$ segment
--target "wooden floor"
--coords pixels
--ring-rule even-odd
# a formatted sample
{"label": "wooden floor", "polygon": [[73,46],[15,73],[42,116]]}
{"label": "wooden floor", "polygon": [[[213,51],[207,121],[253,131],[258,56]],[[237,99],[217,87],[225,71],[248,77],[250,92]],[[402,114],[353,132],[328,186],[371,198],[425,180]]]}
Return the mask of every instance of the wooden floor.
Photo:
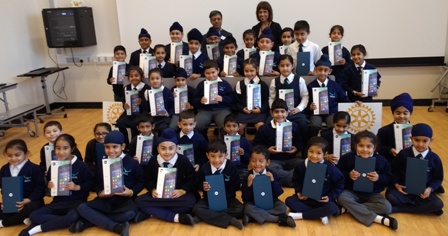
{"label": "wooden floor", "polygon": [[[223,235],[255,235],[259,236],[266,235],[351,235],[355,236],[370,235],[448,235],[448,212],[441,216],[427,215],[393,214],[399,222],[399,227],[396,232],[377,224],[366,227],[357,222],[348,213],[338,217],[331,217],[329,224],[325,226],[318,220],[296,221],[297,225],[295,229],[280,227],[272,223],[261,225],[251,223],[241,231],[231,226],[227,230],[200,223],[193,227],[163,222],[155,218],[151,218],[138,224],[131,224],[130,235],[210,235],[212,232],[214,236]],[[87,142],[93,137],[93,125],[102,120],[102,110],[91,109],[85,110],[77,109],[75,110],[67,110],[68,118],[56,117],[46,118],[46,122],[52,119],[61,121],[65,132],[71,134],[75,137],[79,149],[83,153]],[[432,149],[441,156],[443,162],[447,164],[448,126],[448,113],[445,113],[445,107],[436,107],[435,111],[431,113],[427,112],[427,107],[415,107],[412,117],[412,123],[428,123],[434,130],[434,141],[431,145]],[[39,150],[46,142],[41,131],[41,136],[32,138],[27,135],[25,128],[13,128],[6,131],[5,137],[0,137],[0,152],[3,153],[3,149],[8,140],[20,138],[26,141],[31,152],[30,159],[35,163],[39,163]],[[7,228],[0,228],[0,236],[17,235],[25,225]],[[83,231],[82,235],[115,235],[102,229],[95,227]],[[383,107],[383,125],[388,124],[393,120],[389,107]],[[63,229],[47,233],[42,233],[39,235],[70,235],[67,229]],[[285,187],[285,192],[281,197],[282,201],[293,193],[293,189]],[[439,196],[444,202],[448,204],[448,193]],[[7,163],[6,157],[1,154],[0,165]],[[445,165],[445,176],[448,176],[448,165]],[[446,181],[442,184],[448,191],[448,185]],[[39,124],[39,130],[43,129],[43,124]],[[46,197],[46,202],[50,202],[51,198]],[[448,208],[444,207],[446,213]]]}

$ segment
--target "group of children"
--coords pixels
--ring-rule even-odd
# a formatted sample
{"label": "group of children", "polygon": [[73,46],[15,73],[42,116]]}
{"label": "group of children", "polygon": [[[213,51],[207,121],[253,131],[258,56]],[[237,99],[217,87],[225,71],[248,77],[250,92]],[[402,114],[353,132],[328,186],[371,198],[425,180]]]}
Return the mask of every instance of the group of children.
{"label": "group of children", "polygon": [[[72,179],[64,188],[73,192],[68,196],[55,196],[50,204],[44,205],[45,188],[54,186],[51,180],[51,165],[47,171],[45,154],[41,154],[40,168],[28,159],[29,152],[23,140],[12,140],[3,149],[9,163],[3,166],[0,171],[2,177],[24,176],[23,201],[17,203],[18,213],[0,214],[0,227],[23,224],[29,225],[19,235],[31,235],[56,229],[68,227],[70,232],[81,232],[88,227],[97,226],[122,235],[129,235],[129,221],[138,223],[152,216],[165,221],[193,225],[203,221],[209,224],[225,228],[229,225],[242,229],[250,222],[275,222],[281,226],[296,227],[295,219],[320,219],[323,224],[328,224],[330,215],[338,215],[348,212],[358,221],[367,226],[377,222],[395,230],[399,227],[397,220],[388,214],[398,212],[442,215],[444,203],[435,193],[442,193],[443,167],[440,158],[429,148],[433,134],[431,127],[425,124],[417,124],[412,127],[411,138],[412,145],[397,152],[391,142],[380,135],[390,126],[381,127],[378,136],[366,130],[353,135],[349,133],[350,116],[347,112],[337,112],[333,117],[334,128],[321,132],[320,136],[310,138],[305,147],[306,159],[302,160],[294,155],[301,145],[297,125],[293,124],[293,148],[289,151],[275,151],[275,126],[286,120],[288,109],[286,102],[280,99],[275,99],[270,110],[272,121],[261,126],[252,143],[241,137],[239,153],[241,158],[239,163],[227,158],[227,145],[222,139],[207,143],[204,137],[195,131],[196,117],[192,111],[185,111],[179,114],[179,133],[167,127],[158,137],[151,132],[156,129],[154,122],[150,116],[139,116],[137,128],[141,135],[155,137],[152,156],[146,165],[139,164],[134,147],[126,148],[124,135],[117,131],[113,131],[108,123],[100,123],[94,126],[94,138],[86,145],[85,163],[76,147],[75,139],[70,135],[64,133],[60,124],[55,121],[48,122],[44,127],[45,136],[54,149],[57,160],[67,160],[71,162]],[[405,187],[406,163],[410,158],[420,158],[428,161],[426,188],[420,195],[408,194]],[[105,194],[101,159],[121,158],[123,166],[123,191],[115,194]],[[325,175],[321,197],[316,200],[303,194],[308,165],[325,164]],[[214,187],[205,179],[211,175],[220,175],[223,179],[227,204],[226,211],[214,211],[209,208],[208,193]],[[255,203],[253,182],[259,175],[267,177],[271,183],[273,202],[271,209],[264,209]],[[408,94],[401,94],[392,99],[391,106],[395,124],[408,123],[413,110],[412,99]],[[159,167],[176,168],[175,189],[168,198],[162,198],[157,189]],[[350,134],[352,138],[352,151],[340,157],[332,152],[333,136]],[[225,116],[223,130],[225,135],[237,135],[239,124],[235,114]],[[372,159],[375,163],[374,172],[360,173],[356,166],[357,159]],[[177,153],[178,144],[192,144],[194,149],[194,166],[186,156]],[[294,194],[286,198],[285,204],[277,198],[283,193],[282,184],[294,187]],[[372,190],[361,190],[355,186],[359,178],[372,182]],[[97,157],[96,143],[104,143],[105,157]],[[382,157],[380,149],[392,154],[392,159]],[[94,191],[98,197],[88,202],[89,191]],[[241,190],[242,203],[236,197],[237,190]],[[147,193],[138,195],[146,187]],[[387,188],[385,197],[380,193]],[[202,190],[203,198],[198,194]],[[288,215],[286,205],[290,210]]]}

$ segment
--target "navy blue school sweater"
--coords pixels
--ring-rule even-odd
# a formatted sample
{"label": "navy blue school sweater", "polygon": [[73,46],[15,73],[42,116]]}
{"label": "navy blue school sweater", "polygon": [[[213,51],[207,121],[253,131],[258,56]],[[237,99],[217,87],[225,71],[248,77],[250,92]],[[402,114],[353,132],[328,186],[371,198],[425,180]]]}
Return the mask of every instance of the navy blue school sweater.
{"label": "navy blue school sweater", "polygon": [[[191,103],[193,99],[194,95],[196,89],[188,85],[187,84],[188,101],[191,105]],[[175,86],[171,88],[171,93],[174,94],[174,89],[178,87],[176,86]],[[173,98],[174,100],[174,95]]]}
{"label": "navy blue school sweater", "polygon": [[[272,128],[272,122],[267,122],[259,128],[253,140],[252,144],[253,146],[262,145],[268,148],[272,146],[276,146],[276,128]],[[295,122],[292,122],[292,145],[297,148],[298,153],[302,148],[302,142],[299,128]],[[291,154],[280,152],[282,153],[272,154],[271,152],[270,156],[272,160],[285,160],[295,158],[295,154]]]}
{"label": "navy blue school sweater", "polygon": [[[336,82],[342,87],[343,82],[344,78],[344,71],[347,66],[351,64],[352,64],[350,52],[346,49],[348,48],[343,47],[342,50],[342,56],[345,60],[346,61],[344,65],[335,65],[331,67],[332,70],[331,75],[334,75],[335,77]],[[329,55],[328,46],[326,46],[321,49],[322,53],[326,55]]]}
{"label": "navy blue school sweater", "polygon": [[199,109],[208,110],[218,110],[228,108],[230,108],[234,101],[234,94],[233,90],[231,86],[227,81],[223,80],[218,77],[218,95],[222,97],[222,102],[218,102],[217,104],[202,104],[201,101],[202,97],[204,97],[204,82],[205,80],[200,82],[197,86],[194,95],[194,97],[191,103],[192,103],[196,110],[201,110]]}
{"label": "navy blue school sweater", "polygon": [[[19,172],[17,176],[23,176],[23,198],[28,198],[32,201],[43,201],[45,194],[45,188],[46,188],[44,179],[44,175],[40,167],[28,160]],[[0,188],[2,188],[2,182],[1,177],[11,177],[10,166],[9,162],[8,164],[3,165],[0,171]]]}
{"label": "navy blue school sweater", "polygon": [[280,77],[277,77],[273,80],[275,81],[276,99],[279,99],[279,90],[282,89],[293,89],[294,91],[294,107],[296,107],[300,104],[302,97],[301,99],[300,90],[300,76],[296,75],[294,75],[294,78],[292,82],[288,84],[289,83],[284,83],[282,84],[280,80]]}
{"label": "navy blue school sweater", "polygon": [[[333,151],[334,141],[334,137],[335,133],[333,133],[334,129],[327,129],[321,131],[320,136],[325,139],[328,143],[326,150],[327,153],[330,154],[334,154]],[[353,134],[349,132],[348,131],[349,135],[350,133],[351,139],[352,144],[354,140],[354,134]],[[353,145],[350,146],[352,146],[352,150],[354,150]]]}
{"label": "navy blue school sweater", "polygon": [[[138,92],[140,100],[141,98],[141,103],[139,107],[140,110],[140,114],[147,113],[149,112],[149,105],[145,97],[145,92],[150,89],[149,85],[145,84],[144,84],[143,88],[139,91]],[[125,90],[132,90],[132,86],[133,85],[129,84],[125,86]],[[123,107],[125,103],[126,103],[125,96],[123,98]],[[125,113],[124,111],[122,115],[126,115],[126,111]],[[132,115],[129,117],[133,117],[136,115]],[[129,103],[128,105],[130,105]]]}
{"label": "navy blue school sweater", "polygon": [[102,164],[97,162],[97,157],[96,144],[98,143],[95,139],[91,139],[87,144],[86,146],[85,157],[85,162],[92,172],[97,170],[97,166]]}
{"label": "navy blue school sweater", "polygon": [[[247,85],[245,85],[244,80],[243,78],[239,83],[241,94],[239,94],[235,92],[236,103],[235,104],[235,109],[239,112],[243,113],[243,109],[248,106],[247,105]],[[260,110],[261,112],[260,114],[269,112],[269,86],[264,82],[260,78],[259,83],[261,87],[261,106]]]}
{"label": "navy blue school sweater", "polygon": [[[139,49],[131,53],[130,59],[129,61],[129,65],[134,66],[139,66],[140,58],[140,54],[142,53],[142,49]],[[150,46],[149,49],[148,48],[147,53],[152,54],[154,54],[154,52],[152,48]]]}
{"label": "navy blue school sweater", "polygon": [[[175,189],[182,189],[189,193],[193,193],[197,199],[199,199],[199,195],[197,191],[196,185],[197,181],[197,175],[193,167],[187,158],[182,155],[178,154],[178,158],[176,162],[172,168],[176,168],[176,178]],[[152,190],[157,188],[158,174],[160,165],[158,164],[157,157],[152,157],[147,166],[145,175],[146,181],[145,179],[145,184],[148,191],[151,192]]]}
{"label": "navy blue school sweater", "polygon": [[244,56],[245,52],[244,54],[244,48],[239,50],[238,50],[237,54],[236,52],[237,57],[241,58],[241,60],[242,58],[244,62]]}
{"label": "navy blue school sweater", "polygon": [[[137,137],[133,137],[129,145],[128,152],[127,154],[131,157],[132,157],[136,156],[137,138],[139,137],[135,136]],[[158,153],[157,148],[158,141],[158,137],[157,134],[153,134],[153,143],[152,154],[154,158]]]}
{"label": "navy blue school sweater", "polygon": [[162,77],[165,78],[173,78],[175,75],[175,71],[177,67],[173,64],[169,63],[164,63],[166,64],[162,67],[158,69],[160,69],[162,73]]}
{"label": "navy blue school sweater", "polygon": [[377,135],[378,141],[378,145],[377,152],[381,155],[385,157],[389,162],[391,162],[395,159],[393,155],[390,153],[391,149],[396,147],[395,139],[394,126],[395,122],[392,122],[392,123],[380,128],[378,131]]}
{"label": "navy blue school sweater", "polygon": [[[40,163],[39,165],[44,172],[44,174],[46,170],[47,172],[46,163],[45,150],[45,146],[50,145],[47,143],[41,148],[40,153]],[[82,155],[77,147],[76,146],[72,154],[76,156],[79,160],[83,161],[83,159]]]}
{"label": "navy blue school sweater", "polygon": [[[242,181],[241,188],[241,195],[243,202],[254,202],[253,185],[249,187],[247,183],[249,175],[254,173],[251,169],[245,176]],[[269,171],[273,176],[275,181],[271,181],[271,185],[272,191],[273,201],[275,202],[279,200],[278,197],[283,194],[284,191],[283,191],[280,178],[273,172],[267,168],[266,171]],[[254,177],[257,178],[257,176]]]}
{"label": "navy blue school sweater", "polygon": [[186,135],[185,135],[181,138],[180,139],[180,134],[179,132],[176,136],[178,141],[178,145],[183,144],[193,144],[194,158],[195,164],[199,164],[199,167],[206,163],[208,160],[206,156],[206,155],[208,144],[207,140],[200,134],[196,132],[195,131],[191,139]]}
{"label": "navy blue school sweater", "polygon": [[[174,100],[172,92],[167,87],[163,86],[163,97],[165,109],[168,113],[170,118],[174,113]],[[149,96],[147,99],[145,95],[142,100],[142,103],[145,111],[147,110],[150,114],[151,112],[151,111],[149,103]],[[151,89],[148,85],[148,90],[152,90]],[[157,118],[160,116],[156,116],[153,118]],[[164,118],[166,117],[162,117],[160,118]]]}
{"label": "navy blue school sweater", "polygon": [[[113,70],[113,66],[112,66],[109,71],[109,73],[107,79],[106,78],[107,84],[112,85],[114,95],[118,97],[123,98],[124,96],[124,89],[123,84],[110,84],[112,83],[108,80],[112,77]],[[128,76],[128,72],[130,67],[130,64],[126,64],[126,70],[125,75]]]}
{"label": "navy blue school sweater", "polygon": [[[279,71],[278,66],[279,61],[280,57],[281,56],[279,52],[275,51],[274,52],[274,59],[273,70],[275,71]],[[259,63],[260,61],[260,50],[257,50],[255,54],[254,52],[251,56],[250,54],[250,58],[256,59]]]}
{"label": "navy blue school sweater", "polygon": [[[71,191],[71,195],[67,196],[54,196],[52,203],[62,202],[83,201],[83,202],[87,201],[87,197],[89,196],[89,192],[92,187],[94,183],[91,172],[89,168],[86,163],[82,162],[79,158],[71,165],[71,169],[72,181],[75,184],[80,186],[80,191]],[[47,174],[47,180],[51,181],[51,165]]]}
{"label": "navy blue school sweater", "polygon": [[[241,147],[244,151],[244,155],[242,156],[240,156],[240,164],[234,163],[239,169],[244,168],[242,169],[247,169],[250,158],[252,151],[252,146],[245,136],[240,136],[240,149]],[[222,135],[220,137],[223,142],[224,140],[225,131],[221,132]]]}
{"label": "navy blue school sweater", "polygon": [[[384,157],[376,153],[372,156],[376,158],[375,170],[379,176],[378,181],[374,182],[373,193],[379,193],[384,190],[384,188],[388,186],[392,182],[392,177],[389,163]],[[341,157],[337,165],[337,166],[343,174],[345,179],[345,189],[353,190],[353,183],[354,181],[350,178],[349,173],[355,168],[356,152],[350,152],[345,155]],[[357,192],[360,193],[362,192]]]}
{"label": "navy blue school sweater", "polygon": [[[429,151],[424,159],[428,161],[427,179],[426,186],[430,187],[434,190],[439,188],[444,178],[443,165],[438,155],[433,152],[429,148]],[[401,185],[405,185],[406,168],[407,162],[407,158],[409,157],[416,158],[411,147],[401,150],[395,158],[391,165],[392,166],[393,184],[397,183]]]}
{"label": "navy blue school sweater", "polygon": [[[355,63],[350,63],[344,70],[344,79],[343,88],[347,93],[347,95],[350,101],[354,102],[358,100],[364,102],[372,102],[373,100],[371,96],[365,97],[362,98],[354,95],[352,91],[356,91],[361,92],[362,78],[362,77],[358,71],[356,66]],[[377,69],[372,65],[366,62],[365,67],[362,69]],[[379,87],[381,82],[380,78],[382,77],[378,71],[377,78],[377,86]]]}
{"label": "navy blue school sweater", "polygon": [[[241,76],[245,75],[244,74],[243,65],[244,59],[241,58],[237,56],[237,65],[236,72]],[[222,70],[223,72],[224,64],[224,55],[221,55],[216,61],[221,72]],[[228,77],[229,75],[227,75],[225,76]],[[231,76],[233,76],[234,75],[230,75]]]}
{"label": "navy blue school sweater", "polygon": [[[329,112],[330,114],[334,114],[339,111],[338,110],[338,103],[343,102],[350,102],[347,97],[345,91],[334,81],[328,78],[327,80],[328,82],[326,86],[328,89],[328,98]],[[309,103],[310,105],[313,101],[313,95],[312,88],[316,87],[320,87],[319,83],[318,83],[317,79],[311,82],[307,85],[309,96]]]}
{"label": "navy blue school sweater", "polygon": [[[132,190],[133,194],[132,198],[135,198],[143,189],[145,184],[143,171],[138,162],[128,155],[126,155],[122,158],[123,172],[123,178],[124,184],[127,188]],[[112,205],[119,205],[127,201],[129,197],[114,195],[106,198],[102,198],[102,200],[107,202]],[[104,190],[103,169],[101,164],[101,168],[99,168],[98,178],[96,180],[96,190],[97,194]]]}
{"label": "navy blue school sweater", "polygon": [[200,74],[202,78],[203,76],[204,78],[204,73],[203,68],[204,62],[207,60],[209,60],[207,53],[202,52],[199,56],[200,57],[194,58],[193,63],[193,73],[196,74]]}
{"label": "navy blue school sweater", "polygon": [[[226,164],[225,168],[221,171],[222,176],[223,175],[227,199],[234,198],[236,197],[236,191],[240,190],[240,182],[239,173],[237,167],[231,162],[226,160]],[[204,192],[203,193],[203,198],[207,200],[207,192],[203,191],[203,182],[205,182],[205,176],[212,175],[211,165],[210,162],[206,162],[200,169],[198,173],[198,189],[199,189]]]}
{"label": "navy blue school sweater", "polygon": [[[325,178],[322,192],[322,196],[328,196],[330,201],[335,202],[344,189],[344,177],[340,170],[336,167],[325,161],[324,161],[323,165],[326,165],[327,169],[326,170]],[[300,163],[294,170],[292,181],[296,193],[302,193],[307,168],[305,164],[310,163],[308,159],[304,160],[306,161]]]}
{"label": "navy blue school sweater", "polygon": [[[168,62],[168,59],[169,61],[171,54],[170,56],[171,52],[171,43],[165,45],[165,53],[166,51],[165,61]],[[181,43],[183,43],[182,54],[183,55],[189,55],[189,48],[188,43],[184,42]],[[173,63],[173,61],[170,62]]]}

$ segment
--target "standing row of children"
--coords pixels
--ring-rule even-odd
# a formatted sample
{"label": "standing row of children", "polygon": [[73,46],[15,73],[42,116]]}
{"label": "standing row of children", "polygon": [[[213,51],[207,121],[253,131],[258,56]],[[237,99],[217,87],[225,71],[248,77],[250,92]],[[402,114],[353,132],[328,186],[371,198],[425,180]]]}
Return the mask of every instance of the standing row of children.
{"label": "standing row of children", "polygon": [[[412,146],[402,150],[393,158],[391,168],[387,159],[374,151],[393,144],[381,141],[379,146],[375,135],[367,130],[354,135],[353,150],[339,159],[330,154],[326,145],[334,140],[325,140],[325,135],[311,138],[306,146],[307,159],[294,168],[292,183],[296,194],[287,198],[286,204],[291,210],[287,216],[285,204],[278,200],[278,196],[282,193],[281,180],[274,170],[270,168],[276,160],[269,145],[255,145],[250,156],[250,169],[244,175],[241,187],[244,207],[235,197],[235,193],[240,187],[239,169],[233,162],[226,159],[227,146],[221,141],[213,142],[207,145],[206,154],[207,161],[199,168],[191,165],[185,157],[176,153],[176,146],[185,135],[196,135],[192,129],[194,125],[194,116],[185,119],[181,114],[180,123],[182,136],[177,136],[172,129],[165,130],[157,141],[158,154],[153,156],[143,171],[137,161],[125,153],[124,135],[116,131],[110,131],[110,126],[106,124],[95,125],[95,142],[104,142],[107,158],[122,158],[125,172],[123,192],[112,196],[103,194],[102,168],[98,166],[97,159],[93,158],[88,145],[86,149],[85,163],[76,156],[76,143],[71,135],[63,134],[61,125],[56,122],[47,123],[44,130],[45,136],[54,146],[55,154],[59,160],[72,160],[72,181],[64,188],[73,191],[71,196],[63,197],[54,197],[51,203],[42,207],[45,185],[43,173],[46,169],[39,168],[27,159],[28,151],[25,143],[21,140],[13,140],[6,145],[4,152],[10,162],[1,168],[2,177],[17,176],[24,176],[24,200],[17,203],[17,208],[24,210],[16,214],[1,214],[0,226],[9,226],[23,223],[30,224],[28,228],[22,231],[21,235],[29,235],[69,226],[71,232],[80,232],[86,228],[95,225],[125,235],[129,232],[129,221],[133,219],[138,222],[152,216],[171,222],[179,222],[183,224],[192,225],[202,221],[221,227],[226,227],[230,224],[241,229],[250,221],[263,222],[276,222],[280,225],[294,227],[296,219],[309,219],[320,218],[323,223],[327,224],[329,215],[340,214],[348,211],[355,219],[367,226],[375,222],[397,229],[398,223],[393,217],[387,216],[392,212],[443,214],[443,202],[434,194],[440,189],[443,178],[443,167],[439,157],[428,148],[432,138],[432,130],[427,124],[416,124],[412,129]],[[426,189],[421,195],[407,194],[405,190],[406,163],[408,156],[428,160],[428,167]],[[309,162],[325,164],[327,168],[326,179],[320,200],[312,200],[302,194],[306,168]],[[214,212],[208,209],[206,193],[212,187],[205,180],[205,176],[216,173],[224,175],[229,208],[227,212]],[[260,174],[268,176],[271,180],[275,207],[271,210],[266,211],[254,206],[251,188],[253,179]],[[169,200],[161,200],[154,186],[157,181],[157,167],[176,167],[178,172],[175,190]],[[375,184],[372,193],[353,191],[353,183],[361,176],[354,165],[357,156],[363,158],[375,158],[375,171],[367,174],[367,178]],[[393,99],[391,108],[394,114],[395,123],[409,122],[412,111],[412,98],[407,94],[401,94]],[[268,128],[285,119],[288,109],[284,100],[275,100],[271,109],[273,120]],[[334,116],[335,128],[331,131],[338,134],[346,133],[351,117],[343,111]],[[86,203],[88,192],[94,184],[98,198]],[[199,198],[198,189],[204,191],[204,200],[195,203]],[[147,194],[137,197],[138,193],[145,187],[149,190]],[[387,187],[386,200],[380,193]],[[47,179],[51,180],[51,171],[47,171]],[[47,185],[50,189],[54,185],[50,180]],[[149,131],[153,123],[143,122],[149,123]],[[94,171],[96,178],[91,178]]]}

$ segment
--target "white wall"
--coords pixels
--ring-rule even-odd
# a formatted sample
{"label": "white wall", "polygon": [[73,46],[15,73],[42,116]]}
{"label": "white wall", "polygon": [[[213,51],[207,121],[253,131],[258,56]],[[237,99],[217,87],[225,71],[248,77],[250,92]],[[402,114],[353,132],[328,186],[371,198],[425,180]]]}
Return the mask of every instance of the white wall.
{"label": "white wall", "polygon": [[[0,81],[10,83],[19,81],[19,88],[7,93],[12,108],[22,104],[31,103],[44,103],[40,82],[38,78],[17,78],[16,75],[41,67],[54,66],[47,54],[47,49],[41,14],[41,9],[49,7],[49,0],[18,0],[16,1],[4,1],[0,10],[3,19],[9,19],[0,23],[1,36],[0,43],[2,47],[2,54],[7,56],[0,57],[0,67],[2,74]],[[70,65],[70,69],[65,71],[66,79],[65,84],[68,101],[56,97],[51,90],[52,85],[55,80],[55,76],[50,76],[48,80],[50,102],[97,102],[114,99],[111,88],[105,81],[110,65],[84,65],[80,68]],[[390,99],[400,92],[409,92],[415,99],[431,98],[435,96],[430,91],[442,72],[440,67],[403,67],[401,68],[378,68],[383,78],[379,99]],[[93,7],[97,41],[97,45],[80,49],[74,49],[75,55],[112,55],[113,47],[121,42],[115,0],[85,0],[88,6]],[[69,0],[54,0],[55,7],[69,7]],[[128,56],[138,45],[135,39],[135,46],[128,48]],[[57,50],[50,48],[50,54],[55,55]],[[0,105],[0,112],[4,111],[4,107]],[[61,84],[57,83],[55,87],[59,88]]]}

